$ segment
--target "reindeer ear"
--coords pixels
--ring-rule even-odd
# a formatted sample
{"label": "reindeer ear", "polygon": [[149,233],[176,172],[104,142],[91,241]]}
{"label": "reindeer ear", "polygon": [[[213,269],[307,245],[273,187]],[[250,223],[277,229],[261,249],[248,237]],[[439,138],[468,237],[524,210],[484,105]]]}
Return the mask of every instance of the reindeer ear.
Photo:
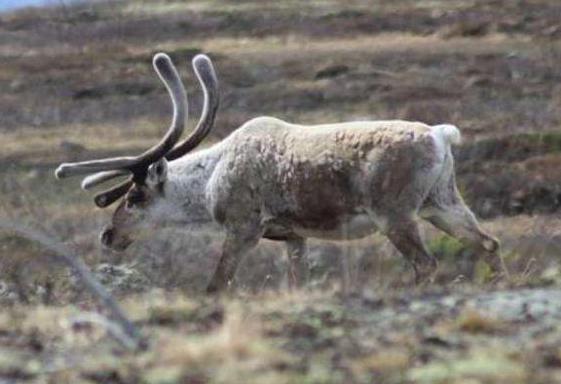
{"label": "reindeer ear", "polygon": [[147,172],[146,183],[147,187],[155,187],[165,182],[167,178],[168,163],[166,159],[163,158],[150,165]]}

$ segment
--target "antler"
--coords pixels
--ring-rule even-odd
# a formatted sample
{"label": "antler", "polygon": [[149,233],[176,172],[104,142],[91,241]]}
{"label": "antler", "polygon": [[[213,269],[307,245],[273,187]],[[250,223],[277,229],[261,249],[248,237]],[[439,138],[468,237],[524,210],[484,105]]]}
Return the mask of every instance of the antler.
{"label": "antler", "polygon": [[81,184],[81,189],[87,190],[105,182],[121,176],[129,175],[129,172],[125,170],[114,170],[112,171],[105,171],[96,173],[88,176],[84,178]]}
{"label": "antler", "polygon": [[[153,63],[154,67],[160,78],[165,85],[171,98],[173,105],[173,118],[170,127],[165,135],[160,142],[140,155],[133,157],[120,157],[72,163],[64,163],[59,166],[55,172],[55,177],[60,178],[94,172],[114,170],[124,171],[128,171],[133,174],[133,178],[139,180],[144,177],[147,167],[161,158],[171,150],[183,132],[184,126],[188,113],[187,95],[179,76],[170,58],[166,54],[160,53],[154,56]],[[108,175],[104,175],[103,179],[108,180]],[[100,180],[101,176],[97,176],[94,180]]]}
{"label": "antler", "polygon": [[173,160],[181,157],[199,145],[209,133],[214,124],[214,122],[219,105],[219,97],[218,82],[213,65],[209,57],[200,53],[193,59],[192,64],[195,73],[203,91],[204,101],[201,116],[195,130],[183,141],[174,148],[165,156],[167,160]]}
{"label": "antler", "polygon": [[[193,68],[203,90],[204,100],[202,113],[198,123],[194,131],[184,140],[165,155],[166,159],[170,161],[181,157],[193,149],[204,140],[212,128],[219,105],[219,99],[218,82],[214,68],[210,59],[205,55],[200,54],[195,57],[192,62]],[[125,194],[133,184],[133,180],[129,179],[105,191],[101,192],[95,196],[94,200],[97,206],[101,208],[107,207]],[[85,190],[125,174],[117,171],[111,172],[101,172],[87,177],[83,180],[82,185]]]}

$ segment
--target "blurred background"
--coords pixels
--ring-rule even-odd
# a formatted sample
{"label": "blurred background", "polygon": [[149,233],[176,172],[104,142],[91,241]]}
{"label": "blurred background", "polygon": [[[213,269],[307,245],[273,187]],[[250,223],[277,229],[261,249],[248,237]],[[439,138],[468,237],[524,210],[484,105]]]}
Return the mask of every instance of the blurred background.
{"label": "blurred background", "polygon": [[[45,227],[52,234],[77,244],[85,260],[99,270],[135,275],[132,283],[138,290],[151,286],[203,290],[219,256],[220,234],[162,230],[156,237],[140,241],[124,255],[101,251],[96,236],[113,209],[95,209],[91,195],[79,189],[78,180],[56,181],[52,172],[58,163],[140,152],[160,138],[171,116],[170,102],[150,64],[153,53],[167,51],[177,65],[189,93],[191,128],[200,114],[202,95],[189,63],[196,53],[204,52],[213,59],[220,82],[222,101],[215,127],[204,146],[220,140],[253,116],[269,115],[304,124],[357,120],[396,119],[416,120],[431,124],[452,123],[461,128],[464,143],[455,149],[460,189],[469,205],[484,222],[484,226],[502,240],[507,263],[524,284],[557,275],[561,243],[559,211],[561,207],[561,5],[555,1],[281,1],[99,1],[93,2],[47,1],[49,7],[25,7],[40,1],[2,1],[0,7],[0,140],[0,188],[2,209],[13,217]],[[312,286],[346,275],[355,285],[399,286],[411,280],[408,266],[384,238],[376,236],[363,240],[344,243],[311,242]],[[2,233],[1,246],[3,261],[0,276],[11,300],[35,301],[38,287],[49,287],[49,300],[66,300],[60,268],[46,269],[37,247]],[[282,287],[285,265],[280,245],[263,240],[242,264],[237,285],[252,290]],[[442,261],[441,282],[463,277],[485,280],[486,269],[474,263],[470,250],[426,226],[430,247]]]}

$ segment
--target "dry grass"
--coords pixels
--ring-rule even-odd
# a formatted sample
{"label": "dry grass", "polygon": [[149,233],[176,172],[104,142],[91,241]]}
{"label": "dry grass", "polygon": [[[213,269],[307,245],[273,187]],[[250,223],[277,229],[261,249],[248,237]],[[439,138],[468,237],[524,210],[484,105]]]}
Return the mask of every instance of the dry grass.
{"label": "dry grass", "polygon": [[[506,322],[509,332],[500,331],[481,315],[461,315],[461,319],[444,326],[431,326],[431,318],[443,315],[443,307],[423,308],[417,313],[394,307],[393,300],[406,300],[404,295],[389,295],[377,302],[373,311],[371,299],[340,299],[331,292],[306,291],[277,295],[268,294],[237,296],[213,299],[154,291],[138,295],[131,295],[122,303],[150,340],[149,350],[137,354],[124,353],[102,329],[94,325],[76,326],[72,319],[84,311],[76,306],[34,308],[18,306],[7,309],[0,317],[0,329],[3,333],[4,343],[0,353],[0,373],[5,377],[26,377],[29,382],[54,381],[59,383],[82,382],[167,383],[198,382],[209,383],[268,382],[273,384],[303,382],[337,383],[343,381],[357,383],[386,382],[459,383],[465,380],[479,380],[486,383],[550,382],[555,376],[555,347],[543,344],[539,348],[516,323]],[[549,339],[556,337],[556,331],[546,327],[544,331]],[[470,298],[457,290],[454,297]],[[390,314],[393,325],[384,320]],[[85,302],[80,307],[91,305]]]}
{"label": "dry grass", "polygon": [[456,321],[456,327],[460,330],[466,332],[475,334],[480,333],[492,333],[504,331],[504,323],[500,320],[484,314],[472,309],[468,309],[459,315]]}

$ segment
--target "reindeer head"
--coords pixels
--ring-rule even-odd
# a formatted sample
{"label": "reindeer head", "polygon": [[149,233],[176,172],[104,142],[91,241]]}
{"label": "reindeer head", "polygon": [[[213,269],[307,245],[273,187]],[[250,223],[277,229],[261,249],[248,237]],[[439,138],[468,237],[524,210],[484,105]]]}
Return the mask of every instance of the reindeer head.
{"label": "reindeer head", "polygon": [[165,188],[167,180],[167,162],[179,158],[194,149],[208,134],[213,124],[219,102],[217,79],[210,59],[204,55],[197,55],[193,60],[193,67],[204,93],[204,104],[200,120],[193,132],[183,141],[175,146],[184,129],[184,124],[188,114],[187,94],[176,70],[169,57],[162,53],[154,55],[153,66],[168,90],[173,106],[173,120],[167,132],[160,142],[140,155],[132,157],[121,157],[72,163],[62,163],[55,172],[57,179],[76,175],[91,174],[82,181],[82,188],[87,190],[108,181],[121,176],[129,176],[127,180],[95,196],[95,204],[101,208],[107,207],[125,195],[113,215],[111,224],[105,227],[99,237],[103,245],[116,250],[123,250],[131,243],[136,231],[146,224],[146,218],[165,205]]}

